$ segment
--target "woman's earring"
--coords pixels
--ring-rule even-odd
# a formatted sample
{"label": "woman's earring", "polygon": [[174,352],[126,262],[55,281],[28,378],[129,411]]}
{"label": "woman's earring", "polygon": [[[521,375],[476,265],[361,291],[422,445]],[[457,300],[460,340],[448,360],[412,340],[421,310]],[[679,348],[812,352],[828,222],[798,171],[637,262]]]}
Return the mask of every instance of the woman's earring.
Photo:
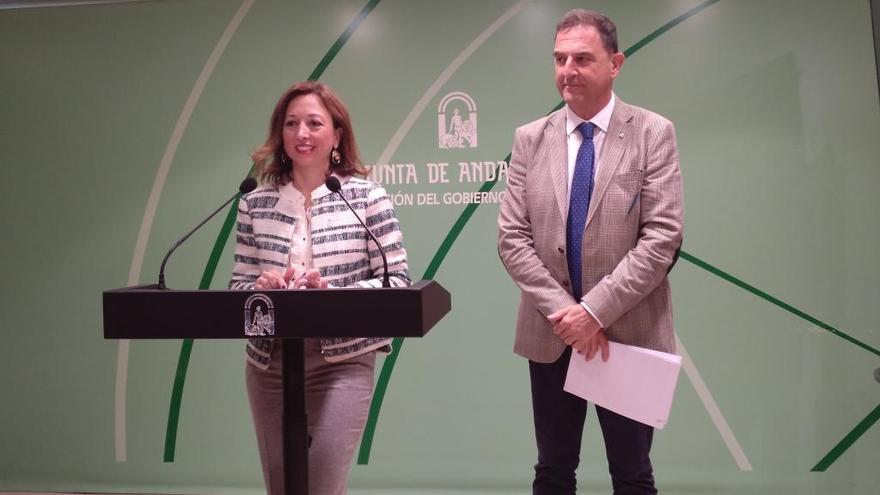
{"label": "woman's earring", "polygon": [[280,152],[281,164],[287,166],[290,161],[289,157],[286,154],[282,149]]}
{"label": "woman's earring", "polygon": [[338,150],[334,147],[330,155],[331,165],[335,168],[339,168],[342,164],[341,160],[341,156]]}

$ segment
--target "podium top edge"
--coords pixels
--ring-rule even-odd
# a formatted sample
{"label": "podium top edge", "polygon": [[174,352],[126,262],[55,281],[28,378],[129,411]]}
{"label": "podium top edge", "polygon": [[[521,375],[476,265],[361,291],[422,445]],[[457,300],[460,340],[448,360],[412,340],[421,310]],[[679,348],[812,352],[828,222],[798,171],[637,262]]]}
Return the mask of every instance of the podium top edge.
{"label": "podium top edge", "polygon": [[[289,289],[246,290],[216,289],[177,289],[171,288],[159,289],[157,284],[145,284],[103,290],[104,293],[115,293],[136,291],[141,292],[171,292],[180,293],[197,292],[201,293],[208,292],[226,292],[245,293],[268,292],[281,292]],[[363,291],[401,291],[405,292],[414,291],[418,291],[430,286],[444,287],[434,280],[428,279],[424,279],[415,282],[409,286],[401,287],[372,287],[368,288],[354,287],[319,289],[307,289],[311,292],[323,292],[344,290]]]}

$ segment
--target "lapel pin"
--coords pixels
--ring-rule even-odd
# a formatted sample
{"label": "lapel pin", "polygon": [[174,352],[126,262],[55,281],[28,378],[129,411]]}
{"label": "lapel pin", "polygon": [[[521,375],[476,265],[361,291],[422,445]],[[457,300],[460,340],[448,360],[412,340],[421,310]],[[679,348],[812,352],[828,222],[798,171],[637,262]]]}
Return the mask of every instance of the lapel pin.
{"label": "lapel pin", "polygon": [[618,138],[623,138],[625,134],[625,132],[621,131],[618,136],[620,137]]}

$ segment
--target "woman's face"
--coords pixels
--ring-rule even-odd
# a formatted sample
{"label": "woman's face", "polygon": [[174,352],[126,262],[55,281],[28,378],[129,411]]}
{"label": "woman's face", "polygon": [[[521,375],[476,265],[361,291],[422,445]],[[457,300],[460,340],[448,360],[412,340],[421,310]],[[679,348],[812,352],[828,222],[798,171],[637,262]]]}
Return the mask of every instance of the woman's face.
{"label": "woman's face", "polygon": [[332,149],[338,145],[342,130],[334,129],[332,117],[317,95],[313,94],[306,94],[294,98],[288,105],[285,116],[282,133],[284,150],[292,161],[294,168],[310,169],[315,168],[325,171],[329,169],[329,157]]}

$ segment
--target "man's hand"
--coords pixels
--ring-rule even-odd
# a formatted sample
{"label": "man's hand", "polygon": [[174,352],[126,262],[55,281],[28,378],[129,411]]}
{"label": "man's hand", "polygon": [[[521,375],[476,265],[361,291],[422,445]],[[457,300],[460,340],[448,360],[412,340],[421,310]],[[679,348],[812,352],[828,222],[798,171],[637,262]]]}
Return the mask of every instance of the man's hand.
{"label": "man's hand", "polygon": [[588,313],[584,307],[579,304],[573,304],[558,311],[548,316],[548,318],[553,325],[553,331],[557,335],[567,344],[579,350],[585,347],[588,341],[601,330],[599,323]]}
{"label": "man's hand", "polygon": [[607,361],[610,354],[608,340],[603,330],[600,329],[593,337],[582,343],[582,347],[575,347],[578,353],[585,356],[585,360],[590,361],[600,350],[603,363]]}

